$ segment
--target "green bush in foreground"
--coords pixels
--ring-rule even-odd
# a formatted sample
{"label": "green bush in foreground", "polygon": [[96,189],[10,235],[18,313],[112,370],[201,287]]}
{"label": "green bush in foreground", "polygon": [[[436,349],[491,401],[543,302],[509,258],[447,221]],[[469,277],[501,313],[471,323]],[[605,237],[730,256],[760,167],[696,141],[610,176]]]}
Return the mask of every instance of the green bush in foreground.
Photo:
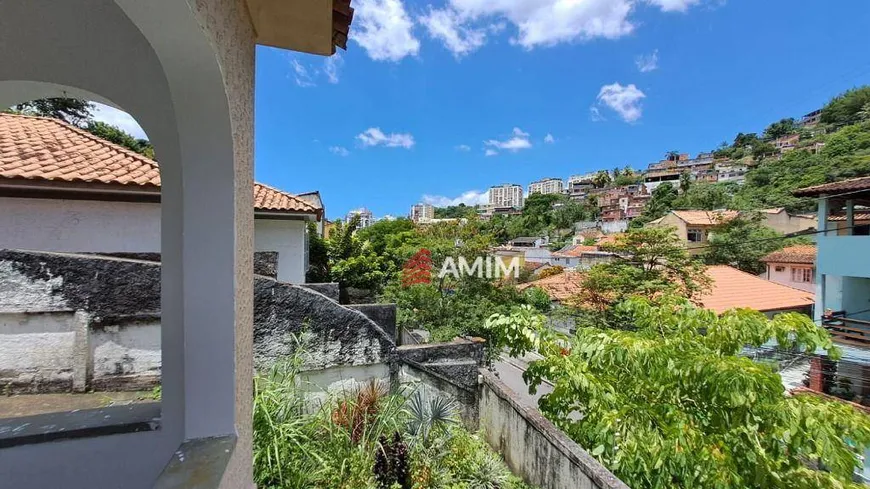
{"label": "green bush in foreground", "polygon": [[864,487],[852,482],[853,471],[862,465],[861,455],[870,443],[870,418],[851,406],[808,394],[786,395],[780,376],[772,367],[739,355],[745,345],[760,346],[774,339],[780,347],[809,354],[823,348],[835,359],[838,353],[826,331],[798,313],[783,313],[771,320],[758,312],[746,309],[728,311],[721,316],[695,307],[683,298],[660,297],[655,301],[634,297],[615,306],[613,314],[623,320],[621,330],[581,325],[574,338],[562,337],[546,328],[544,318],[527,307],[508,315],[494,315],[486,324],[494,332],[490,335],[516,355],[535,350],[545,358],[531,364],[524,376],[532,391],[545,380],[553,384],[552,392],[541,397],[538,405],[544,415],[634,489],[699,488],[825,488],[835,489]]}
{"label": "green bush in foreground", "polygon": [[309,488],[330,489],[529,489],[521,481],[510,473],[500,458],[493,452],[480,435],[469,433],[458,423],[456,402],[442,398],[425,396],[419,390],[409,397],[389,394],[382,383],[371,383],[342,396],[332,397],[314,406],[304,398],[294,363],[275,367],[269,374],[255,377],[254,428],[254,479],[259,488],[274,489]]}

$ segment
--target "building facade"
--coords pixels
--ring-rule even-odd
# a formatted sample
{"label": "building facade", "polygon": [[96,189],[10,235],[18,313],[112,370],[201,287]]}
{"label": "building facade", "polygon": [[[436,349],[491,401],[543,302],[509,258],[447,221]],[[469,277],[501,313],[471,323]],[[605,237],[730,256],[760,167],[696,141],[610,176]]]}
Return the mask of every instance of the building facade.
{"label": "building facade", "polygon": [[766,271],[761,276],[767,280],[807,292],[814,293],[816,288],[815,279],[815,269],[816,247],[812,245],[795,245],[769,254],[762,259],[766,266]]}
{"label": "building facade", "polygon": [[347,213],[346,218],[346,222],[348,222],[354,218],[354,217],[359,216],[359,222],[358,229],[362,229],[366,228],[370,226],[375,223],[374,217],[372,212],[366,208],[362,208],[358,209],[354,209]]}
{"label": "building facade", "polygon": [[426,203],[417,203],[411,207],[409,216],[412,221],[416,223],[431,221],[435,216],[434,206]]}
{"label": "building facade", "polygon": [[549,194],[555,194],[562,193],[565,187],[563,180],[556,178],[546,178],[529,184],[528,193],[530,195],[534,193]]}
{"label": "building facade", "polygon": [[524,202],[523,186],[513,184],[503,184],[503,185],[491,187],[489,191],[489,204],[495,207],[511,207],[515,209],[522,209]]}

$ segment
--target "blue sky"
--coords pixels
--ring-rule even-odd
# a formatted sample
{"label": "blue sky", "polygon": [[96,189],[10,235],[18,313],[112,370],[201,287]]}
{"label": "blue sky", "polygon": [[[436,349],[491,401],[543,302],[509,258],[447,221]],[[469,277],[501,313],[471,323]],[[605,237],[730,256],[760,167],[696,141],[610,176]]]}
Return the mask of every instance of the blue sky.
{"label": "blue sky", "polygon": [[769,0],[438,0],[434,3],[405,0],[354,0],[355,16],[347,51],[329,59],[268,48],[257,48],[256,131],[256,180],[293,192],[320,190],[330,218],[341,217],[350,209],[366,206],[378,216],[407,214],[409,206],[424,199],[437,204],[480,201],[489,186],[508,181],[526,186],[533,180],[629,165],[640,169],[670,150],[693,153],[709,150],[741,131],[760,131],[770,122],[786,116],[799,116],[824,104],[830,97],[849,87],[870,83],[870,51],[867,43],[870,9],[866,0],[811,1]]}

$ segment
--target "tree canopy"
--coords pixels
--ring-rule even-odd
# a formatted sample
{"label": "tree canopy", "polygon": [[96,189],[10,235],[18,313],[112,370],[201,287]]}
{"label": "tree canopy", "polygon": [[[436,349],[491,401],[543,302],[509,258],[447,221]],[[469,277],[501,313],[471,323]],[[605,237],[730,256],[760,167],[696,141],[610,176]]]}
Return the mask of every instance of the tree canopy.
{"label": "tree canopy", "polygon": [[870,102],[870,86],[863,86],[863,87],[852,89],[836,97],[822,109],[821,120],[824,123],[831,124],[838,126],[853,124],[863,121],[866,114],[862,113]]}
{"label": "tree canopy", "polygon": [[486,321],[491,337],[515,356],[536,350],[544,359],[531,364],[523,376],[533,392],[545,381],[553,385],[552,392],[541,397],[538,406],[544,415],[634,489],[705,488],[861,488],[852,481],[853,471],[861,466],[864,447],[870,445],[870,419],[853,407],[807,394],[786,395],[779,375],[772,367],[739,355],[745,345],[759,346],[774,340],[781,348],[798,349],[808,354],[822,348],[835,359],[838,353],[826,332],[807,317],[796,313],[781,314],[772,319],[752,310],[733,310],[721,315],[697,308],[684,299],[664,295],[655,301],[634,297],[614,307],[634,327],[630,329],[603,329],[599,322],[581,326],[572,338],[562,337],[546,326],[544,318],[529,308],[517,308],[510,314],[495,314]]}

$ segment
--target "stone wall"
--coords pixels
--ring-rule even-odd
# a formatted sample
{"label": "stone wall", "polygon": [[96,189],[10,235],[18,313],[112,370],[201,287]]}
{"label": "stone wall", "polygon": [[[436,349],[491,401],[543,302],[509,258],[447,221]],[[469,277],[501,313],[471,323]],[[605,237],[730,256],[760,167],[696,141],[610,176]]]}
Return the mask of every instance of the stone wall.
{"label": "stone wall", "polygon": [[469,340],[458,339],[450,343],[402,346],[397,348],[398,359],[400,364],[399,383],[412,388],[423,388],[430,392],[456,400],[459,404],[460,415],[465,426],[471,430],[477,430],[479,425],[478,392],[479,369],[483,360],[483,343]]}
{"label": "stone wall", "polygon": [[530,484],[545,489],[629,489],[627,485],[618,479],[613,474],[534,409],[524,406],[515,393],[489,371],[481,369],[482,381],[479,400],[480,424],[488,443],[501,454],[512,471]]}
{"label": "stone wall", "polygon": [[[160,297],[160,262],[144,261],[145,256],[117,256],[0,250],[0,387],[9,392],[65,392],[88,389],[111,390],[149,389],[159,381],[161,360]],[[254,309],[254,354],[257,365],[262,368],[293,354],[301,338],[306,353],[305,370],[340,369],[320,376],[327,380],[338,377],[367,379],[376,371],[378,377],[390,378],[390,365],[395,365],[395,345],[393,337],[361,312],[344,307],[329,297],[304,287],[286,284],[260,275],[255,278]],[[266,263],[274,261],[274,255],[257,253]]]}
{"label": "stone wall", "polygon": [[301,285],[304,287],[324,295],[336,302],[339,302],[340,298],[340,287],[338,283],[334,282],[330,283],[306,283]]}
{"label": "stone wall", "polygon": [[346,305],[347,308],[359,311],[377,324],[398,344],[397,327],[397,313],[396,304],[357,304],[355,305]]}

